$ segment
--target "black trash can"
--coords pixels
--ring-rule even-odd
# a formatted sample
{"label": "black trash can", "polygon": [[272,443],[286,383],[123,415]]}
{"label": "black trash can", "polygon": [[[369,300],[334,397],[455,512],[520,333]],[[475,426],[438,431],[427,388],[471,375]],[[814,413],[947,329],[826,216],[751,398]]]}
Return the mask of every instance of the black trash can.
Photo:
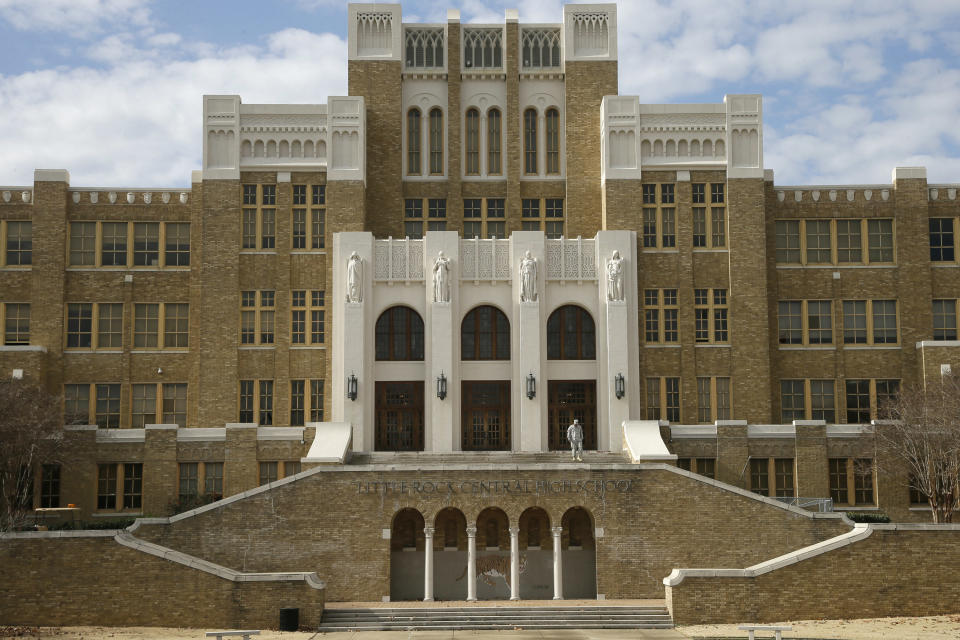
{"label": "black trash can", "polygon": [[281,608],[279,611],[279,631],[297,631],[299,628],[299,608]]}

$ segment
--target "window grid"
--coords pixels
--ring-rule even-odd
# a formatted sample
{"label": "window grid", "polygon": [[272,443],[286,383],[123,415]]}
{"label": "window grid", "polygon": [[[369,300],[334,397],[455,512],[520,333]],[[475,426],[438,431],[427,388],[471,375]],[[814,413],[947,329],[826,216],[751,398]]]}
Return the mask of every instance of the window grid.
{"label": "window grid", "polygon": [[189,347],[189,303],[134,303],[133,342],[133,349],[185,349]]}
{"label": "window grid", "polygon": [[5,220],[0,222],[0,246],[4,247],[0,255],[0,267],[29,267],[32,263],[32,221]]}
{"label": "window grid", "polygon": [[828,463],[829,471],[830,494],[835,506],[863,506],[867,507],[876,506],[875,485],[875,466],[872,459],[866,458],[830,458]]}
{"label": "window grid", "polygon": [[778,339],[780,345],[814,346],[833,345],[833,311],[832,300],[787,300],[778,302]]}
{"label": "window grid", "polygon": [[850,424],[861,424],[868,423],[873,419],[883,418],[882,412],[888,403],[892,402],[899,391],[900,385],[900,379],[847,379],[845,383],[846,401],[846,422]]}
{"label": "window grid", "polygon": [[704,476],[711,479],[715,479],[716,465],[716,458],[678,458],[677,463],[678,468]]}
{"label": "window grid", "polygon": [[69,236],[67,248],[67,267],[104,267],[152,270],[160,268],[185,268],[190,266],[190,222],[129,222],[81,221],[69,223]]}
{"label": "window grid", "polygon": [[505,218],[505,198],[468,198],[463,201],[464,210],[463,237],[468,238],[505,238],[507,234]]}
{"label": "window grid", "polygon": [[325,292],[321,290],[293,290],[291,294],[291,344],[296,345],[322,345],[325,341]]}
{"label": "window grid", "polygon": [[0,305],[0,324],[3,328],[3,345],[30,345],[30,333],[31,305],[27,303],[5,303]]}
{"label": "window grid", "polygon": [[647,377],[646,381],[647,419],[655,420],[664,419],[670,422],[679,423],[681,419],[681,406],[680,377]]}
{"label": "window grid", "polygon": [[275,341],[275,292],[271,290],[248,290],[241,293],[240,328],[240,345],[272,345]]}
{"label": "window grid", "polygon": [[290,426],[303,426],[309,417],[309,422],[321,422],[323,418],[323,380],[304,380],[291,380]]}
{"label": "window grid", "polygon": [[523,118],[524,171],[525,175],[536,175],[538,171],[537,147],[538,143],[537,137],[537,122],[538,116],[536,110],[532,108],[529,108],[524,111]]}
{"label": "window grid", "polygon": [[780,380],[781,423],[789,423],[795,420],[823,420],[829,423],[836,423],[836,417],[835,380],[806,379]]}
{"label": "window grid", "polygon": [[[724,183],[709,183],[710,202],[711,206],[694,206],[692,210],[693,234],[693,248],[712,249],[726,248],[726,213],[723,205],[725,201]],[[692,201],[694,205],[707,205],[707,183],[693,183],[692,188]]]}
{"label": "window grid", "polygon": [[776,264],[818,265],[875,264],[895,264],[895,252],[894,224],[891,218],[860,218],[856,219],[823,219],[775,220],[776,254]]}
{"label": "window grid", "polygon": [[556,240],[564,236],[564,200],[560,198],[523,198],[521,204],[521,229],[525,231],[544,231],[547,238]]}
{"label": "window grid", "polygon": [[677,289],[645,289],[644,294],[644,335],[646,344],[674,343],[679,342],[678,317],[679,311]]}
{"label": "window grid", "polygon": [[698,423],[713,423],[718,420],[729,420],[731,415],[730,377],[697,377]]}
{"label": "window grid", "polygon": [[[325,189],[326,185],[302,185],[293,185],[292,234],[292,250],[317,250],[325,248]],[[308,208],[308,192],[310,196],[310,208]]]}
{"label": "window grid", "polygon": [[695,341],[699,343],[729,343],[729,311],[726,289],[694,289]]}
{"label": "window grid", "polygon": [[444,122],[443,113],[440,108],[436,107],[429,111],[429,139],[430,143],[429,150],[429,167],[431,175],[444,175]]}
{"label": "window grid", "polygon": [[938,299],[932,301],[933,327],[933,340],[957,340],[958,335],[957,326],[958,304],[960,300],[954,299]]}
{"label": "window grid", "polygon": [[241,249],[247,251],[265,250],[272,251],[276,249],[276,184],[271,184],[243,184],[242,233]]}
{"label": "window grid", "polygon": [[270,379],[257,379],[253,380],[239,380],[238,407],[238,418],[241,423],[256,423],[262,426],[269,426],[273,424],[273,401],[274,381]]}
{"label": "window grid", "polygon": [[120,350],[122,346],[122,325],[123,303],[68,303],[65,339],[66,349]]}
{"label": "window grid", "polygon": [[958,237],[956,230],[958,222],[958,218],[930,218],[928,223],[929,227],[930,261],[935,262],[955,262],[960,252],[957,245]]}

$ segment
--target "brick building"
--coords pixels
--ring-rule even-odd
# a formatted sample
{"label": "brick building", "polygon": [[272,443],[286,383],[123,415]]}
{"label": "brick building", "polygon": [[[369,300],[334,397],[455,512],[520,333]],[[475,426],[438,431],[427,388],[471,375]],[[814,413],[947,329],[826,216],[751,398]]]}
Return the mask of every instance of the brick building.
{"label": "brick building", "polygon": [[[651,105],[618,93],[616,5],[567,5],[559,24],[524,24],[509,10],[502,24],[462,25],[455,10],[444,24],[403,24],[399,5],[354,5],[349,10],[349,94],[317,105],[247,105],[237,95],[204,97],[203,164],[187,190],[71,186],[67,171],[37,169],[33,186],[0,187],[0,312],[4,329],[0,369],[63,394],[69,459],[36,470],[35,507],[79,506],[83,519],[167,515],[178,501],[237,494],[320,464],[362,462],[376,482],[377,465],[561,460],[548,452],[567,449],[566,428],[576,418],[584,427],[587,466],[659,460],[770,498],[831,498],[837,510],[882,510],[898,521],[926,521],[930,515],[897,474],[879,474],[868,426],[884,399],[904,384],[939,378],[960,364],[957,319],[960,288],[958,185],[927,184],[925,168],[894,168],[890,185],[779,186],[763,163],[762,96],[729,94],[718,104]],[[446,513],[454,529],[529,535],[530,519],[513,521],[502,512],[468,524]],[[590,538],[602,530],[594,514],[567,514],[557,505],[553,536]],[[392,527],[434,532],[419,513]]]}

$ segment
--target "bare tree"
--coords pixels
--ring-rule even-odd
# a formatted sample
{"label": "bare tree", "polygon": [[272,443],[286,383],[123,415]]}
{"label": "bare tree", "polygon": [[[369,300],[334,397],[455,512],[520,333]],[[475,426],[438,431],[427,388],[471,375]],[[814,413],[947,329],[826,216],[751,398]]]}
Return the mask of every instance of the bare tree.
{"label": "bare tree", "polygon": [[59,462],[63,437],[59,397],[51,395],[41,388],[20,380],[0,381],[0,510],[0,531],[14,530],[25,525],[33,507],[33,478],[38,465]]}
{"label": "bare tree", "polygon": [[875,429],[878,452],[902,471],[904,467],[909,475],[910,488],[925,496],[932,510],[933,523],[951,523],[955,509],[960,508],[960,377],[945,376],[939,381],[903,387],[881,410],[882,421],[877,424]]}

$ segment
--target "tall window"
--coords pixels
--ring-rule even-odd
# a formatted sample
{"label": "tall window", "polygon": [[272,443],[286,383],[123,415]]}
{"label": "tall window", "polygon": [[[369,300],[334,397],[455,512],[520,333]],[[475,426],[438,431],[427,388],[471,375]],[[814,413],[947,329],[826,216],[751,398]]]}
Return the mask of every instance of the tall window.
{"label": "tall window", "polygon": [[430,112],[429,116],[430,132],[430,175],[442,175],[444,171],[443,155],[444,143],[443,114],[441,109],[437,108],[433,108]]}
{"label": "tall window", "polygon": [[291,294],[291,343],[295,345],[319,345],[324,343],[325,337],[325,313],[324,309],[325,295],[324,290],[293,290]]}
{"label": "tall window", "polygon": [[468,175],[479,175],[480,171],[480,115],[478,109],[472,108],[466,112],[465,122],[466,144],[466,160],[465,173]]}
{"label": "tall window", "polygon": [[480,237],[491,238],[504,238],[506,234],[505,211],[505,198],[469,198],[463,200],[464,212],[464,218],[463,237],[468,238]]}
{"label": "tall window", "polygon": [[933,340],[956,340],[958,335],[957,310],[958,300],[954,299],[941,299],[932,301],[933,321]]}
{"label": "tall window", "polygon": [[31,312],[29,303],[7,303],[0,306],[0,317],[2,317],[3,335],[3,345],[26,345],[30,343],[30,320]]}
{"label": "tall window", "polygon": [[[751,458],[750,463],[750,490],[760,495],[771,497],[794,497],[794,470],[795,466],[793,458]],[[769,482],[772,476],[773,482]]]}
{"label": "tall window", "polygon": [[521,228],[525,231],[544,231],[547,238],[556,239],[563,237],[564,227],[564,202],[562,198],[523,198],[521,210],[522,215]]}
{"label": "tall window", "polygon": [[242,188],[242,240],[241,249],[250,250],[275,250],[276,236],[276,185],[260,184],[244,184]]}
{"label": "tall window", "polygon": [[509,322],[503,312],[492,306],[481,306],[470,311],[463,319],[461,333],[461,359],[466,360],[510,360],[510,333]]}
{"label": "tall window", "polygon": [[649,249],[675,249],[676,244],[675,184],[643,184],[642,189],[642,247]]}
{"label": "tall window", "polygon": [[524,143],[524,173],[530,175],[534,175],[538,173],[537,152],[537,113],[535,109],[529,108],[524,113],[523,119],[524,123],[523,139]]}
{"label": "tall window", "polygon": [[558,109],[551,108],[546,111],[546,174],[560,174],[560,153],[559,114]]}
{"label": "tall window", "polygon": [[646,382],[646,397],[647,401],[646,416],[648,420],[658,420],[663,418],[672,422],[680,422],[680,377],[647,377]]}
{"label": "tall window", "polygon": [[868,458],[829,458],[829,480],[831,497],[835,505],[848,506],[875,506],[874,483],[874,467],[873,460]]}
{"label": "tall window", "polygon": [[498,175],[502,173],[501,154],[501,125],[502,117],[499,109],[493,108],[488,111],[487,118],[487,175]]}
{"label": "tall window", "polygon": [[731,415],[730,398],[730,377],[697,377],[698,412],[698,422],[705,423],[711,423],[717,420],[729,420]]}
{"label": "tall window", "polygon": [[[316,249],[325,248],[325,185],[293,185],[292,234],[292,246],[293,250]],[[311,208],[307,210],[308,198],[308,189]]]}
{"label": "tall window", "polygon": [[383,312],[378,319],[375,328],[375,354],[376,360],[387,361],[422,361],[424,357],[424,327],[422,317],[411,308],[402,306],[395,306]]}
{"label": "tall window", "polygon": [[417,108],[413,108],[408,111],[407,118],[407,173],[410,175],[420,175],[421,171],[421,112]]}
{"label": "tall window", "polygon": [[679,311],[677,289],[645,289],[644,294],[644,332],[646,344],[667,343],[679,342],[678,319]]}
{"label": "tall window", "polygon": [[290,426],[303,426],[305,421],[314,422],[323,422],[323,398],[324,380],[291,380]]}
{"label": "tall window", "polygon": [[711,207],[707,208],[707,183],[696,183],[692,185],[693,217],[693,247],[698,248],[724,248],[726,244],[726,220],[724,204],[725,200],[724,183],[711,183],[709,194]]}
{"label": "tall window", "polygon": [[596,358],[595,335],[595,325],[590,313],[578,306],[568,305],[557,309],[549,316],[547,324],[547,341],[548,359],[555,360],[592,360]]}
{"label": "tall window", "polygon": [[0,255],[0,265],[9,266],[27,266],[32,264],[32,221],[5,221],[0,224],[0,234],[3,238],[3,251]]}
{"label": "tall window", "polygon": [[697,343],[724,343],[729,342],[727,289],[694,289],[695,315],[695,339]]}
{"label": "tall window", "polygon": [[779,301],[778,306],[778,319],[779,343],[785,345],[826,345],[833,344],[832,310],[832,301],[826,300],[805,300],[803,301]]}
{"label": "tall window", "polygon": [[929,224],[930,260],[938,262],[954,262],[956,258],[956,245],[955,222],[954,218],[929,218]]}
{"label": "tall window", "polygon": [[240,345],[269,345],[275,342],[275,291],[260,290],[262,291],[241,291]]}

